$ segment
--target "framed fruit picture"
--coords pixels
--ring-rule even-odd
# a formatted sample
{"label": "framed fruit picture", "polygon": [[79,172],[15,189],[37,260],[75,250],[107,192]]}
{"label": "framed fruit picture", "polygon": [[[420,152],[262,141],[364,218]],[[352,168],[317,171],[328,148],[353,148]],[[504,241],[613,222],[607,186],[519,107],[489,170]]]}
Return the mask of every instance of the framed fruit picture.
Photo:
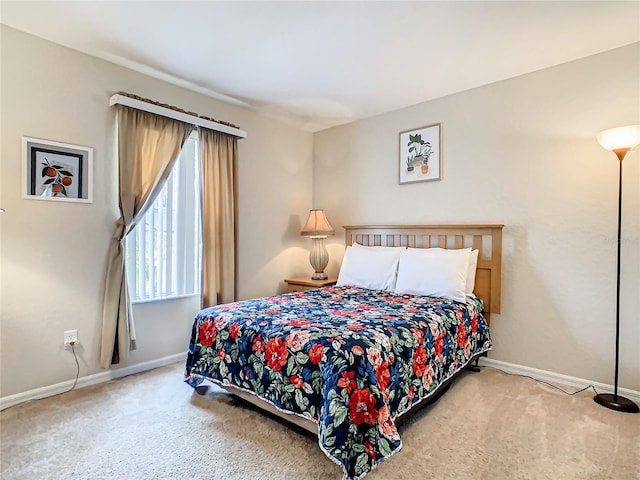
{"label": "framed fruit picture", "polygon": [[29,199],[92,203],[93,148],[40,139],[24,136],[22,140],[23,146],[23,197]]}

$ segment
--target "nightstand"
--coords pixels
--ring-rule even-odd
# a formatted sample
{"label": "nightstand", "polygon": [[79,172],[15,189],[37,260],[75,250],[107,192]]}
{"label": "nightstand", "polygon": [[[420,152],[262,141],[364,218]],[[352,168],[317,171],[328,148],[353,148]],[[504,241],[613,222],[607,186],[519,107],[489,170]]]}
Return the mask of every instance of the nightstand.
{"label": "nightstand", "polygon": [[284,282],[287,284],[286,289],[286,293],[289,293],[303,291],[319,288],[327,286],[335,285],[337,281],[337,277],[330,276],[326,279],[322,280],[315,280],[310,277],[305,277],[289,279],[285,279]]}

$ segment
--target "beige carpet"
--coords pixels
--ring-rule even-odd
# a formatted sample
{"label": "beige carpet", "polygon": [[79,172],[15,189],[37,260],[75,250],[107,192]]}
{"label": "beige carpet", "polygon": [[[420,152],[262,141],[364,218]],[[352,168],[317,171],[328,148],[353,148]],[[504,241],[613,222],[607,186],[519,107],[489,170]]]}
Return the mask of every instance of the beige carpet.
{"label": "beige carpet", "polygon": [[[341,470],[320,452],[315,439],[291,430],[213,388],[203,397],[182,382],[182,363],[137,375],[10,408],[1,413],[1,479],[149,479],[254,480],[341,479]],[[439,402],[417,414],[399,430],[405,444],[401,451],[364,478],[368,479],[640,479],[640,415],[616,413],[596,405],[587,392],[572,398],[529,380],[485,369],[479,374],[468,373],[458,380]]]}

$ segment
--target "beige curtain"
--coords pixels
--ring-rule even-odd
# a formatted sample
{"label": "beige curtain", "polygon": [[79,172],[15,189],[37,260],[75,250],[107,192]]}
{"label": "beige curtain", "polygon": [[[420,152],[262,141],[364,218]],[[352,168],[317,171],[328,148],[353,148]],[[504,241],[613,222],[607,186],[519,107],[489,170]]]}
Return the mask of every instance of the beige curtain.
{"label": "beige curtain", "polygon": [[203,308],[221,303],[228,303],[236,300],[235,276],[236,262],[236,224],[235,171],[237,155],[237,137],[200,127],[199,132],[201,171],[202,232],[203,238],[201,303]]}
{"label": "beige curtain", "polygon": [[119,204],[121,216],[117,223],[109,253],[103,308],[102,340],[100,366],[106,369],[111,365],[126,362],[129,350],[135,349],[135,333],[128,292],[124,253],[124,243],[126,235],[132,231],[138,221],[153,202],[167,179],[183,145],[189,136],[194,127],[189,124],[117,104],[119,180]]}

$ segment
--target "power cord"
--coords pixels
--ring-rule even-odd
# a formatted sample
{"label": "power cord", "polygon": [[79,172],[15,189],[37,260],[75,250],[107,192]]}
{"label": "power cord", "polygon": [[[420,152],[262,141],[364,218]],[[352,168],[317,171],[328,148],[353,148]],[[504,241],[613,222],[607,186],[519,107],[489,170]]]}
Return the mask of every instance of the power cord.
{"label": "power cord", "polygon": [[531,376],[522,374],[511,373],[495,367],[483,365],[479,365],[478,368],[487,368],[499,371],[507,375],[521,377],[530,379],[543,384],[570,396],[573,396],[591,388],[597,395],[599,393],[592,384],[574,392],[568,392],[557,386],[545,381],[537,379]]}
{"label": "power cord", "polygon": [[49,396],[35,398],[31,400],[23,401],[7,408],[13,408],[33,400],[40,400],[48,397],[49,398],[61,395],[69,392],[73,390],[77,385],[79,377],[80,370],[79,363],[75,349],[76,342],[70,342],[68,344],[71,348],[74,358],[76,365],[76,374],[74,382],[71,388],[62,392],[52,395],[47,395]]}
{"label": "power cord", "polygon": [[77,342],[71,342],[68,344],[72,347],[71,348],[77,368],[75,379],[73,384],[71,388],[68,390],[61,393],[66,393],[72,391],[76,386],[78,381],[80,370],[78,359],[75,350],[75,343]]}

